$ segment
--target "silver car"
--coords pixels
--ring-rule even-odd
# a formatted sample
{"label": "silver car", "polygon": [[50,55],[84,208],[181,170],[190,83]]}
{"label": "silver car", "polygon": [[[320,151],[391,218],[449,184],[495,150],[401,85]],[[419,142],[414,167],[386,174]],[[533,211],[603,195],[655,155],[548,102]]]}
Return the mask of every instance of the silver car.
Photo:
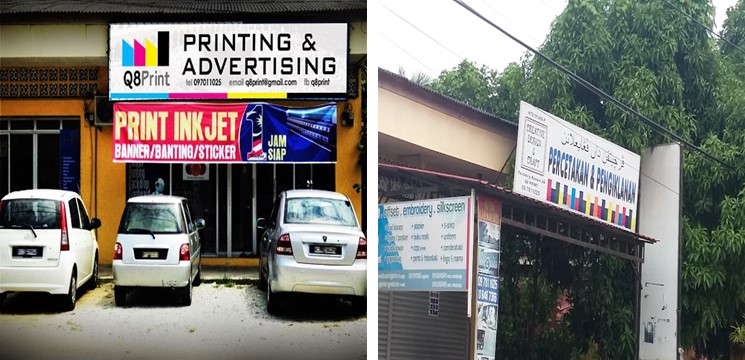
{"label": "silver car", "polygon": [[264,231],[260,245],[260,286],[266,289],[267,309],[269,313],[276,313],[281,305],[282,298],[289,293],[331,294],[349,296],[357,310],[364,310],[366,302],[367,244],[365,236],[360,228],[351,202],[345,195],[333,192],[318,190],[291,190],[280,193],[275,202],[269,219],[259,218],[256,225]]}
{"label": "silver car", "polygon": [[128,291],[134,287],[162,287],[177,289],[183,304],[190,305],[192,298],[192,287],[201,283],[201,243],[198,231],[206,226],[203,219],[192,220],[187,200],[182,197],[155,195],[129,198],[122,216],[115,245],[112,267],[114,282],[115,302],[117,306],[124,306]]}

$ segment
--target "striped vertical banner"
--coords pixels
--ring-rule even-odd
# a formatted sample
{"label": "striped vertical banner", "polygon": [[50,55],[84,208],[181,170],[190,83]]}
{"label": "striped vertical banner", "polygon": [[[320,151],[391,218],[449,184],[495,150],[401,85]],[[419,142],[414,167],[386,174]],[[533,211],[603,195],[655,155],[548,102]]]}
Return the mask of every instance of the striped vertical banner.
{"label": "striped vertical banner", "polygon": [[570,194],[569,193],[569,189],[568,185],[564,185],[563,188],[564,199],[563,200],[563,204],[568,206],[569,204],[569,198]]}
{"label": "striped vertical banner", "polygon": [[571,209],[575,209],[576,203],[576,189],[573,187],[572,186],[571,193],[571,198],[570,207]]}

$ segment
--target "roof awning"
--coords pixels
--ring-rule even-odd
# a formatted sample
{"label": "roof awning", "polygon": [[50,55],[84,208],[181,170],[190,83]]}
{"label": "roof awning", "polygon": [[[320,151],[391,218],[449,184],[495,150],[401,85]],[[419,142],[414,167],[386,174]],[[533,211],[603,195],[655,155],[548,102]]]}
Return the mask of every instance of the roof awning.
{"label": "roof awning", "polygon": [[395,165],[379,163],[379,175],[404,178],[402,183],[409,184],[401,189],[379,189],[380,197],[406,201],[424,196],[443,197],[469,195],[472,189],[499,199],[502,203],[502,223],[511,226],[586,248],[599,251],[639,263],[644,262],[644,244],[657,242],[653,238],[616,227],[565,209],[550,205],[478,179]]}

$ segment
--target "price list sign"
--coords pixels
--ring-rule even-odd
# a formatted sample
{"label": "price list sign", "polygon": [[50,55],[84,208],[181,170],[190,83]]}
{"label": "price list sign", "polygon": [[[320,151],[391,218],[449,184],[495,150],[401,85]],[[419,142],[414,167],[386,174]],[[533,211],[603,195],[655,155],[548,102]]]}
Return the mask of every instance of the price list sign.
{"label": "price list sign", "polygon": [[471,225],[473,216],[471,196],[451,198],[386,204],[379,205],[378,236],[379,234],[378,282],[379,288],[385,290],[433,291],[468,291],[467,271],[470,261],[472,232]]}

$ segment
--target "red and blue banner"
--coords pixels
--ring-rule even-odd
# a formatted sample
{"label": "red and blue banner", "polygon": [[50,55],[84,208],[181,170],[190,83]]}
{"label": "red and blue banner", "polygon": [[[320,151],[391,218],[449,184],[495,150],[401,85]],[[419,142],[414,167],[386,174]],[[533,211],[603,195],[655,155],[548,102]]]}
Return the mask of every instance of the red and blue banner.
{"label": "red and blue banner", "polygon": [[337,117],[336,104],[328,104],[314,107],[296,108],[263,103],[236,103],[224,104],[202,103],[115,103],[113,125],[113,161],[118,162],[203,163],[238,163],[242,162],[293,163],[332,163],[336,161],[336,129]]}

